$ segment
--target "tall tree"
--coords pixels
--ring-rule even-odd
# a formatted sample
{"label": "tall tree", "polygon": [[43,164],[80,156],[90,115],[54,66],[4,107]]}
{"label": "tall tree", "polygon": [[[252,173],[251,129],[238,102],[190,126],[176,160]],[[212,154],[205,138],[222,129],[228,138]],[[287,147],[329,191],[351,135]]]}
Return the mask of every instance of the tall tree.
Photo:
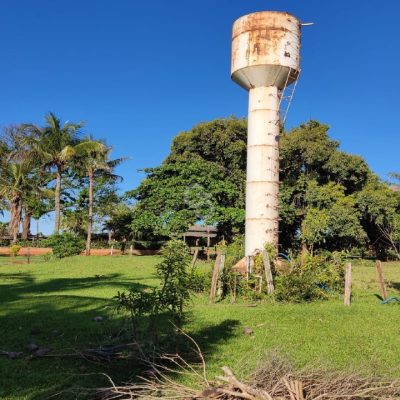
{"label": "tall tree", "polygon": [[[135,190],[126,193],[138,201],[137,208],[134,212],[132,226],[137,231],[168,235],[184,231],[188,224],[192,224],[199,220],[218,225],[221,233],[235,228],[242,232],[244,225],[244,214],[247,122],[242,119],[230,118],[201,123],[188,132],[182,132],[173,139],[170,154],[160,167],[144,169],[147,176]],[[281,153],[280,224],[282,249],[304,246],[305,251],[319,246],[331,249],[348,249],[355,246],[365,246],[365,241],[373,238],[368,231],[370,224],[368,210],[362,205],[366,200],[361,194],[369,185],[376,184],[384,191],[389,190],[370,169],[362,157],[348,154],[339,150],[339,142],[328,138],[329,126],[313,120],[287,131],[282,130],[280,143]]]}
{"label": "tall tree", "polygon": [[[339,150],[339,142],[328,138],[329,126],[314,120],[310,121],[281,134],[281,170],[280,179],[282,183],[280,190],[280,229],[282,233],[280,237],[283,248],[288,248],[300,240],[303,254],[315,239],[316,229],[318,225],[318,218],[321,218],[320,228],[322,233],[324,223],[333,222],[338,215],[337,210],[347,204],[348,208],[348,215],[352,215],[352,221],[355,225],[351,228],[340,225],[343,229],[339,237],[338,230],[334,235],[331,228],[329,235],[325,234],[319,240],[331,249],[344,245],[344,237],[347,247],[360,242],[360,232],[354,219],[356,215],[354,201],[347,197],[361,190],[374,175],[362,157],[351,155]],[[333,206],[333,202],[316,205],[314,201],[317,194],[329,198],[336,194],[337,203]],[[351,231],[354,235],[352,241],[348,235]]]}
{"label": "tall tree", "polygon": [[247,120],[231,117],[202,123],[195,126],[188,132],[181,132],[173,140],[170,154],[160,167],[144,169],[147,176],[141,183],[137,189],[126,193],[127,197],[137,200],[138,204],[134,213],[132,227],[137,232],[169,235],[186,231],[189,225],[201,221],[218,226],[219,232],[227,237],[231,236],[233,229],[244,230],[244,192],[245,184]]}
{"label": "tall tree", "polygon": [[8,161],[10,162],[3,163],[0,176],[0,196],[9,202],[10,216],[10,221],[8,229],[9,234],[13,236],[13,241],[16,242],[19,231],[19,228],[22,217],[23,201],[23,197],[35,190],[32,181],[29,177],[32,172],[32,168],[29,163]]}
{"label": "tall tree", "polygon": [[400,192],[390,189],[387,184],[376,180],[370,182],[359,192],[355,196],[358,208],[363,216],[362,221],[364,229],[368,236],[370,242],[373,246],[376,252],[377,256],[383,259],[394,254],[400,260]]}
{"label": "tall tree", "polygon": [[29,134],[24,143],[30,147],[29,152],[24,154],[30,157],[39,157],[43,164],[43,169],[51,170],[55,170],[56,174],[55,201],[55,219],[54,232],[58,233],[60,228],[60,205],[62,182],[62,178],[63,174],[70,165],[71,160],[76,153],[75,146],[80,143],[80,131],[84,126],[86,122],[81,122],[77,124],[67,122],[62,126],[60,119],[50,112],[45,117],[46,126],[40,127],[33,124],[24,124],[23,128]]}
{"label": "tall tree", "polygon": [[101,177],[111,181],[122,180],[122,177],[114,174],[114,168],[129,158],[121,158],[110,161],[109,157],[113,147],[108,147],[101,141],[93,141],[91,137],[89,137],[75,147],[76,154],[74,167],[76,171],[84,173],[88,179],[89,186],[88,189],[88,218],[87,229],[86,256],[90,255],[91,245],[91,240],[93,221],[93,196],[95,180],[96,178]]}

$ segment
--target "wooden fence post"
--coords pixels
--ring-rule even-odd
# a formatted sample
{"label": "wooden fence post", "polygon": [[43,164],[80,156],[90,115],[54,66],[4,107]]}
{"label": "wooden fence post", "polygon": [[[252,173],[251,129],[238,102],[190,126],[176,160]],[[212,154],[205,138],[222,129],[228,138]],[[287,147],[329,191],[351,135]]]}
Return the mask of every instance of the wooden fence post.
{"label": "wooden fence post", "polygon": [[344,305],[346,306],[350,306],[351,300],[351,263],[346,263],[346,267],[345,284],[345,288]]}
{"label": "wooden fence post", "polygon": [[210,302],[213,302],[215,297],[216,290],[218,278],[219,268],[221,261],[221,256],[222,255],[218,254],[215,261],[214,269],[212,279],[210,294]]}
{"label": "wooden fence post", "polygon": [[268,294],[273,294],[274,290],[274,286],[272,272],[270,264],[270,262],[268,254],[266,250],[263,250],[262,254],[263,258],[267,287]]}
{"label": "wooden fence post", "polygon": [[231,303],[235,303],[236,299],[237,283],[237,274],[235,274],[234,277],[234,286],[233,293],[231,297]]}
{"label": "wooden fence post", "polygon": [[130,256],[134,255],[133,254],[133,245],[130,245]]}
{"label": "wooden fence post", "polygon": [[382,295],[383,300],[386,301],[387,299],[387,295],[385,282],[382,269],[381,262],[382,261],[377,261],[376,264],[381,289]]}
{"label": "wooden fence post", "polygon": [[222,294],[222,286],[220,278],[220,274],[223,269],[224,269],[225,259],[225,254],[221,254],[221,259],[219,267],[218,276],[218,287],[217,294],[220,295]]}
{"label": "wooden fence post", "polygon": [[225,254],[219,254],[216,259],[215,265],[213,273],[211,289],[210,296],[210,302],[214,301],[215,295],[217,292],[220,296],[222,292],[222,288],[220,280],[220,272],[223,270],[225,261]]}
{"label": "wooden fence post", "polygon": [[30,264],[30,247],[28,247],[27,252],[27,264]]}
{"label": "wooden fence post", "polygon": [[113,250],[114,246],[112,244],[110,253],[111,257],[113,254]]}
{"label": "wooden fence post", "polygon": [[194,267],[198,257],[199,249],[195,249],[192,260],[191,265],[192,269]]}

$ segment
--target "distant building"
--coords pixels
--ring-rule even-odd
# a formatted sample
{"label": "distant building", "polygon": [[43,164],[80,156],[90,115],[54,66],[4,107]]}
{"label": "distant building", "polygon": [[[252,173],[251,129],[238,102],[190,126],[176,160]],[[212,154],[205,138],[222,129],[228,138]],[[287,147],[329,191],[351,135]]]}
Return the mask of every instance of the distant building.
{"label": "distant building", "polygon": [[[209,247],[216,245],[219,241],[218,235],[216,227],[210,226],[193,225],[189,227],[188,231],[183,234],[183,238],[184,242],[191,246],[198,246],[203,245]],[[200,239],[205,238],[205,243],[204,241],[202,245]]]}

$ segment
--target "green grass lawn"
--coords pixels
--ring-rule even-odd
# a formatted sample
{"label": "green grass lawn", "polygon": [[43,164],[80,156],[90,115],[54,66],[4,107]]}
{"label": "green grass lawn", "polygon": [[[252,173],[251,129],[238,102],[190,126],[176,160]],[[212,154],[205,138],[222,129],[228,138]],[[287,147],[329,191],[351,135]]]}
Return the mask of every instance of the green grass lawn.
{"label": "green grass lawn", "polygon": [[[130,380],[135,370],[133,363],[122,361],[99,364],[79,359],[66,359],[52,358],[27,360],[30,353],[25,346],[31,343],[51,348],[54,353],[73,353],[84,349],[100,347],[121,340],[130,327],[127,314],[116,314],[116,301],[112,298],[117,292],[134,287],[141,290],[158,284],[154,277],[155,267],[162,257],[95,256],[89,257],[74,257],[57,261],[44,262],[41,256],[32,257],[32,264],[22,264],[24,257],[12,258],[0,255],[0,350],[23,352],[22,358],[12,360],[0,355],[0,399],[18,399],[77,398],[80,388],[110,386],[103,373],[110,375],[117,384]],[[289,357],[297,368],[320,364],[329,364],[334,370],[361,369],[367,373],[389,374],[395,376],[400,374],[400,305],[393,302],[383,307],[376,295],[380,295],[376,269],[371,262],[353,266],[353,294],[351,307],[344,307],[342,298],[333,297],[328,301],[297,305],[263,302],[254,307],[247,307],[249,302],[243,301],[233,304],[226,301],[209,305],[207,295],[196,295],[193,307],[188,313],[185,329],[199,344],[205,355],[210,379],[220,373],[220,366],[227,365],[240,376],[249,372],[266,349],[276,349]],[[388,295],[400,297],[400,263],[385,263],[384,272],[388,285]],[[246,326],[254,331],[254,335],[243,335],[242,330]],[[30,335],[31,328],[40,328],[41,334]],[[96,316],[104,317],[102,322],[93,322]]]}

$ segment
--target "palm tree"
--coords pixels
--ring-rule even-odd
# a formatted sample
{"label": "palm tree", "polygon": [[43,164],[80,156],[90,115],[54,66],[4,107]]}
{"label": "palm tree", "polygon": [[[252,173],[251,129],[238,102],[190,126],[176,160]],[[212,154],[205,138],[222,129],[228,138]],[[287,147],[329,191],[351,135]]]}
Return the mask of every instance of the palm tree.
{"label": "palm tree", "polygon": [[10,161],[3,163],[1,168],[0,181],[0,196],[8,201],[10,213],[10,222],[8,228],[9,234],[13,236],[13,241],[16,242],[19,231],[19,227],[22,217],[23,197],[35,189],[32,185],[29,176],[32,172],[32,168],[30,164],[26,162],[17,162]]}
{"label": "palm tree", "polygon": [[93,141],[91,135],[75,147],[76,152],[75,165],[74,169],[77,171],[85,174],[89,181],[89,191],[88,195],[89,199],[88,212],[87,237],[86,248],[86,256],[90,255],[91,245],[91,238],[93,222],[93,195],[95,178],[102,177],[113,181],[122,180],[120,176],[113,174],[114,168],[129,158],[121,158],[113,160],[108,160],[113,147],[107,147],[101,140],[97,141]]}
{"label": "palm tree", "polygon": [[76,153],[75,148],[80,142],[80,129],[85,126],[85,122],[74,124],[67,122],[62,126],[60,120],[53,113],[49,112],[45,117],[47,125],[41,128],[33,124],[24,124],[23,127],[29,134],[25,142],[31,149],[24,155],[30,157],[39,157],[43,162],[42,169],[53,170],[55,169],[56,175],[55,200],[55,221],[54,232],[58,234],[60,227],[60,205],[62,178],[63,173],[67,170],[73,157]]}
{"label": "palm tree", "polygon": [[[400,182],[400,173],[392,172],[390,173],[389,174],[389,178],[391,179],[398,180],[396,181]],[[400,189],[400,184],[398,183],[390,183],[390,186],[394,187],[396,189]]]}

